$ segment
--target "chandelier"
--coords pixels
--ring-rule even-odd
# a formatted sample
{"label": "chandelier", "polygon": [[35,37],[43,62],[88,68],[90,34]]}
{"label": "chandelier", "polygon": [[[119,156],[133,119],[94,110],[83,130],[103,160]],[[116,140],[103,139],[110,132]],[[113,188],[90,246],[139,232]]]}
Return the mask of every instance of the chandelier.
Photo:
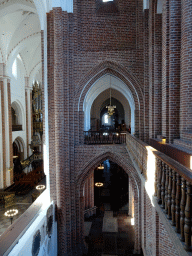
{"label": "chandelier", "polygon": [[103,170],[104,168],[105,167],[101,164],[99,164],[101,165],[96,168],[99,169]]}
{"label": "chandelier", "polygon": [[108,115],[111,116],[115,113],[115,110],[113,110],[117,107],[116,106],[112,106],[111,103],[111,75],[110,78],[110,105],[105,107],[108,108]]}

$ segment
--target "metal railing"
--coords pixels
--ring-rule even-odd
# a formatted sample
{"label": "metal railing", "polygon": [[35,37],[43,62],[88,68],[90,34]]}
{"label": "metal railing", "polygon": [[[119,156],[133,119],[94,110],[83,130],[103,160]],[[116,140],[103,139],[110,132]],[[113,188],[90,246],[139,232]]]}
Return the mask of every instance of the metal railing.
{"label": "metal railing", "polygon": [[101,131],[103,132],[97,131],[85,131],[84,134],[84,144],[117,144],[121,144],[126,143],[126,132],[117,132]]}

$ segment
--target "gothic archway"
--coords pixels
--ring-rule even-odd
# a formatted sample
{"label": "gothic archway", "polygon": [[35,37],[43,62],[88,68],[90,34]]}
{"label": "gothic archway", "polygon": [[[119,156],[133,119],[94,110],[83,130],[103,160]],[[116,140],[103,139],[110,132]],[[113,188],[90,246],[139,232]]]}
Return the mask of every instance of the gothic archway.
{"label": "gothic archway", "polygon": [[[144,131],[144,117],[143,96],[142,87],[136,77],[126,69],[115,63],[108,61],[106,61],[101,63],[88,72],[88,74],[82,78],[79,82],[75,93],[76,97],[74,99],[74,109],[76,113],[77,120],[80,124],[80,137],[84,129],[89,127],[89,125],[85,124],[85,118],[81,118],[89,114],[93,99],[97,96],[105,89],[109,87],[109,85],[106,85],[102,88],[98,88],[97,93],[90,97],[90,104],[87,104],[87,100],[90,93],[91,88],[94,88],[95,83],[100,79],[105,76],[110,75],[115,78],[122,83],[124,90],[127,95],[127,101],[131,104],[132,108],[132,119],[134,118],[135,134],[139,136],[142,139]],[[118,91],[121,91],[120,87]],[[86,119],[89,120],[89,117]]]}
{"label": "gothic archway", "polygon": [[83,206],[84,206],[83,190],[84,184],[86,180],[94,171],[96,167],[104,161],[108,159],[113,162],[119,165],[129,176],[132,186],[134,198],[135,230],[135,238],[134,251],[136,252],[140,252],[141,246],[141,231],[140,233],[141,222],[140,224],[141,219],[139,215],[140,209],[140,180],[138,176],[136,171],[129,161],[129,160],[124,159],[123,157],[110,152],[106,152],[106,153],[100,155],[90,161],[85,165],[80,174],[77,178],[76,183],[76,199],[77,229],[77,242],[82,243],[84,236],[83,224],[84,222],[84,210]]}

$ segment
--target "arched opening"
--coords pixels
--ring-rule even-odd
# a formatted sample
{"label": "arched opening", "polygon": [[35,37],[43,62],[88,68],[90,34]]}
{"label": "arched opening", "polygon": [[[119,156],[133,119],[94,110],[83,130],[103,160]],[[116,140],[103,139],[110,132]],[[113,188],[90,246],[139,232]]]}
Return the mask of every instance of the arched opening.
{"label": "arched opening", "polygon": [[[101,254],[101,249],[108,254],[114,254],[114,251],[106,249],[106,239],[104,242],[102,233],[106,234],[105,227],[109,225],[112,231],[108,231],[110,237],[112,232],[118,237],[118,233],[121,228],[126,232],[126,228],[130,230],[134,227],[134,238],[129,246],[131,251],[132,250],[140,252],[141,245],[140,241],[139,224],[140,220],[138,216],[139,206],[139,194],[137,181],[137,177],[133,177],[136,175],[132,167],[127,164],[122,158],[111,153],[106,153],[102,156],[98,157],[98,161],[90,161],[93,164],[91,168],[87,166],[86,171],[78,179],[78,184],[77,195],[79,189],[80,195],[80,204],[82,225],[80,229],[81,231],[81,239],[85,241],[86,246],[90,246],[95,247],[88,236],[94,233],[94,229],[91,233],[92,225],[99,225],[101,231],[99,236],[95,240],[96,246],[95,250],[99,249]],[[104,187],[104,184],[99,185],[101,189],[95,193],[97,193],[97,198],[95,198],[94,207],[97,203],[97,213],[99,216],[95,215],[94,218],[90,217],[95,212],[93,211],[88,214],[88,210],[86,207],[87,198],[90,198],[86,192],[89,187],[90,179],[92,179],[92,189],[99,189],[99,187],[95,188],[95,183],[111,183],[111,176],[107,175],[108,167],[111,163],[112,167],[112,172],[114,175],[112,190],[111,189],[112,196],[110,200],[109,192],[108,188]],[[123,248],[125,254],[127,251],[126,243],[128,243],[127,239],[118,239],[112,242],[111,247],[112,249],[114,243],[118,244],[118,248]],[[104,164],[106,171],[98,173],[97,169],[100,164]],[[122,227],[118,227],[121,217],[124,218]],[[96,224],[90,223],[92,219],[96,219],[101,218],[100,220],[96,220]],[[113,239],[107,238],[105,237],[110,244]],[[127,184],[126,186],[121,182],[122,178]],[[95,171],[99,174],[94,177],[93,175]],[[120,245],[119,241],[123,241],[124,245]],[[118,185],[114,183],[117,182],[117,176],[119,181]],[[85,222],[85,228],[84,225],[84,217],[87,218]],[[108,217],[112,217],[108,222],[107,219]],[[114,200],[114,195],[116,193],[116,200]],[[106,221],[109,224],[102,224]],[[118,200],[120,195],[122,200]],[[129,208],[128,201],[131,202]],[[130,216],[128,216],[128,211],[130,211]],[[128,177],[127,183],[125,177]],[[123,193],[121,190],[123,184]],[[100,241],[102,243],[97,243],[96,241]],[[130,188],[132,192],[129,194]],[[134,206],[134,210],[130,208]],[[98,234],[95,229],[95,234]],[[117,187],[119,187],[118,191],[117,193]],[[104,176],[109,180],[107,181]],[[116,189],[113,189],[115,185]],[[114,232],[115,229],[118,232]],[[128,235],[131,234],[132,230]],[[97,223],[97,221],[101,223]]]}
{"label": "arched opening", "polygon": [[121,128],[120,125],[125,122],[124,121],[125,117],[123,104],[114,98],[111,99],[111,103],[114,107],[115,106],[113,115],[109,115],[108,113],[108,109],[105,107],[108,106],[110,103],[110,99],[108,99],[104,102],[103,103],[100,109],[100,129],[103,129],[116,130]]}
{"label": "arched opening", "polygon": [[111,89],[112,102],[113,100],[118,106],[119,104],[119,108],[124,109],[124,118],[118,118],[126,122],[127,128],[130,124],[132,133],[134,133],[135,129],[135,104],[133,95],[131,91],[128,87],[122,80],[115,76],[110,74],[106,74],[98,79],[89,89],[86,94],[85,99],[83,104],[84,116],[84,130],[87,131],[92,128],[98,128],[101,122],[100,117],[100,108],[105,104],[109,104],[109,92]]}
{"label": "arched opening", "polygon": [[[100,166],[94,170],[94,185],[95,183],[94,192],[94,199],[95,205],[98,209],[99,208],[104,205],[107,205],[109,210],[116,212],[122,212],[128,215],[128,200],[129,196],[128,194],[129,188],[128,190],[129,179],[127,173],[117,164],[107,159],[102,164],[100,168]],[[99,182],[103,184],[101,187],[97,186],[98,181]]]}
{"label": "arched opening", "polygon": [[12,122],[12,131],[21,131],[23,128],[23,116],[22,109],[18,102],[14,101],[11,105]]}
{"label": "arched opening", "polygon": [[25,146],[24,145],[24,140],[23,142],[22,138],[18,137],[14,140],[13,145],[13,156],[17,156],[20,160],[21,161],[25,160],[24,159],[24,150]]}

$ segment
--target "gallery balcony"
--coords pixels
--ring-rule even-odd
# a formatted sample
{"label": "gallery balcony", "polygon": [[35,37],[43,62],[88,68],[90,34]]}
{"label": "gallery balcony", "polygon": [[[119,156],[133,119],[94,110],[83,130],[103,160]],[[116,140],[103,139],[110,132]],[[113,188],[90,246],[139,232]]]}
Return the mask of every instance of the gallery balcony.
{"label": "gallery balcony", "polygon": [[126,142],[126,132],[122,132],[100,131],[84,131],[84,144],[125,144]]}
{"label": "gallery balcony", "polygon": [[12,131],[22,131],[22,125],[12,125]]}

